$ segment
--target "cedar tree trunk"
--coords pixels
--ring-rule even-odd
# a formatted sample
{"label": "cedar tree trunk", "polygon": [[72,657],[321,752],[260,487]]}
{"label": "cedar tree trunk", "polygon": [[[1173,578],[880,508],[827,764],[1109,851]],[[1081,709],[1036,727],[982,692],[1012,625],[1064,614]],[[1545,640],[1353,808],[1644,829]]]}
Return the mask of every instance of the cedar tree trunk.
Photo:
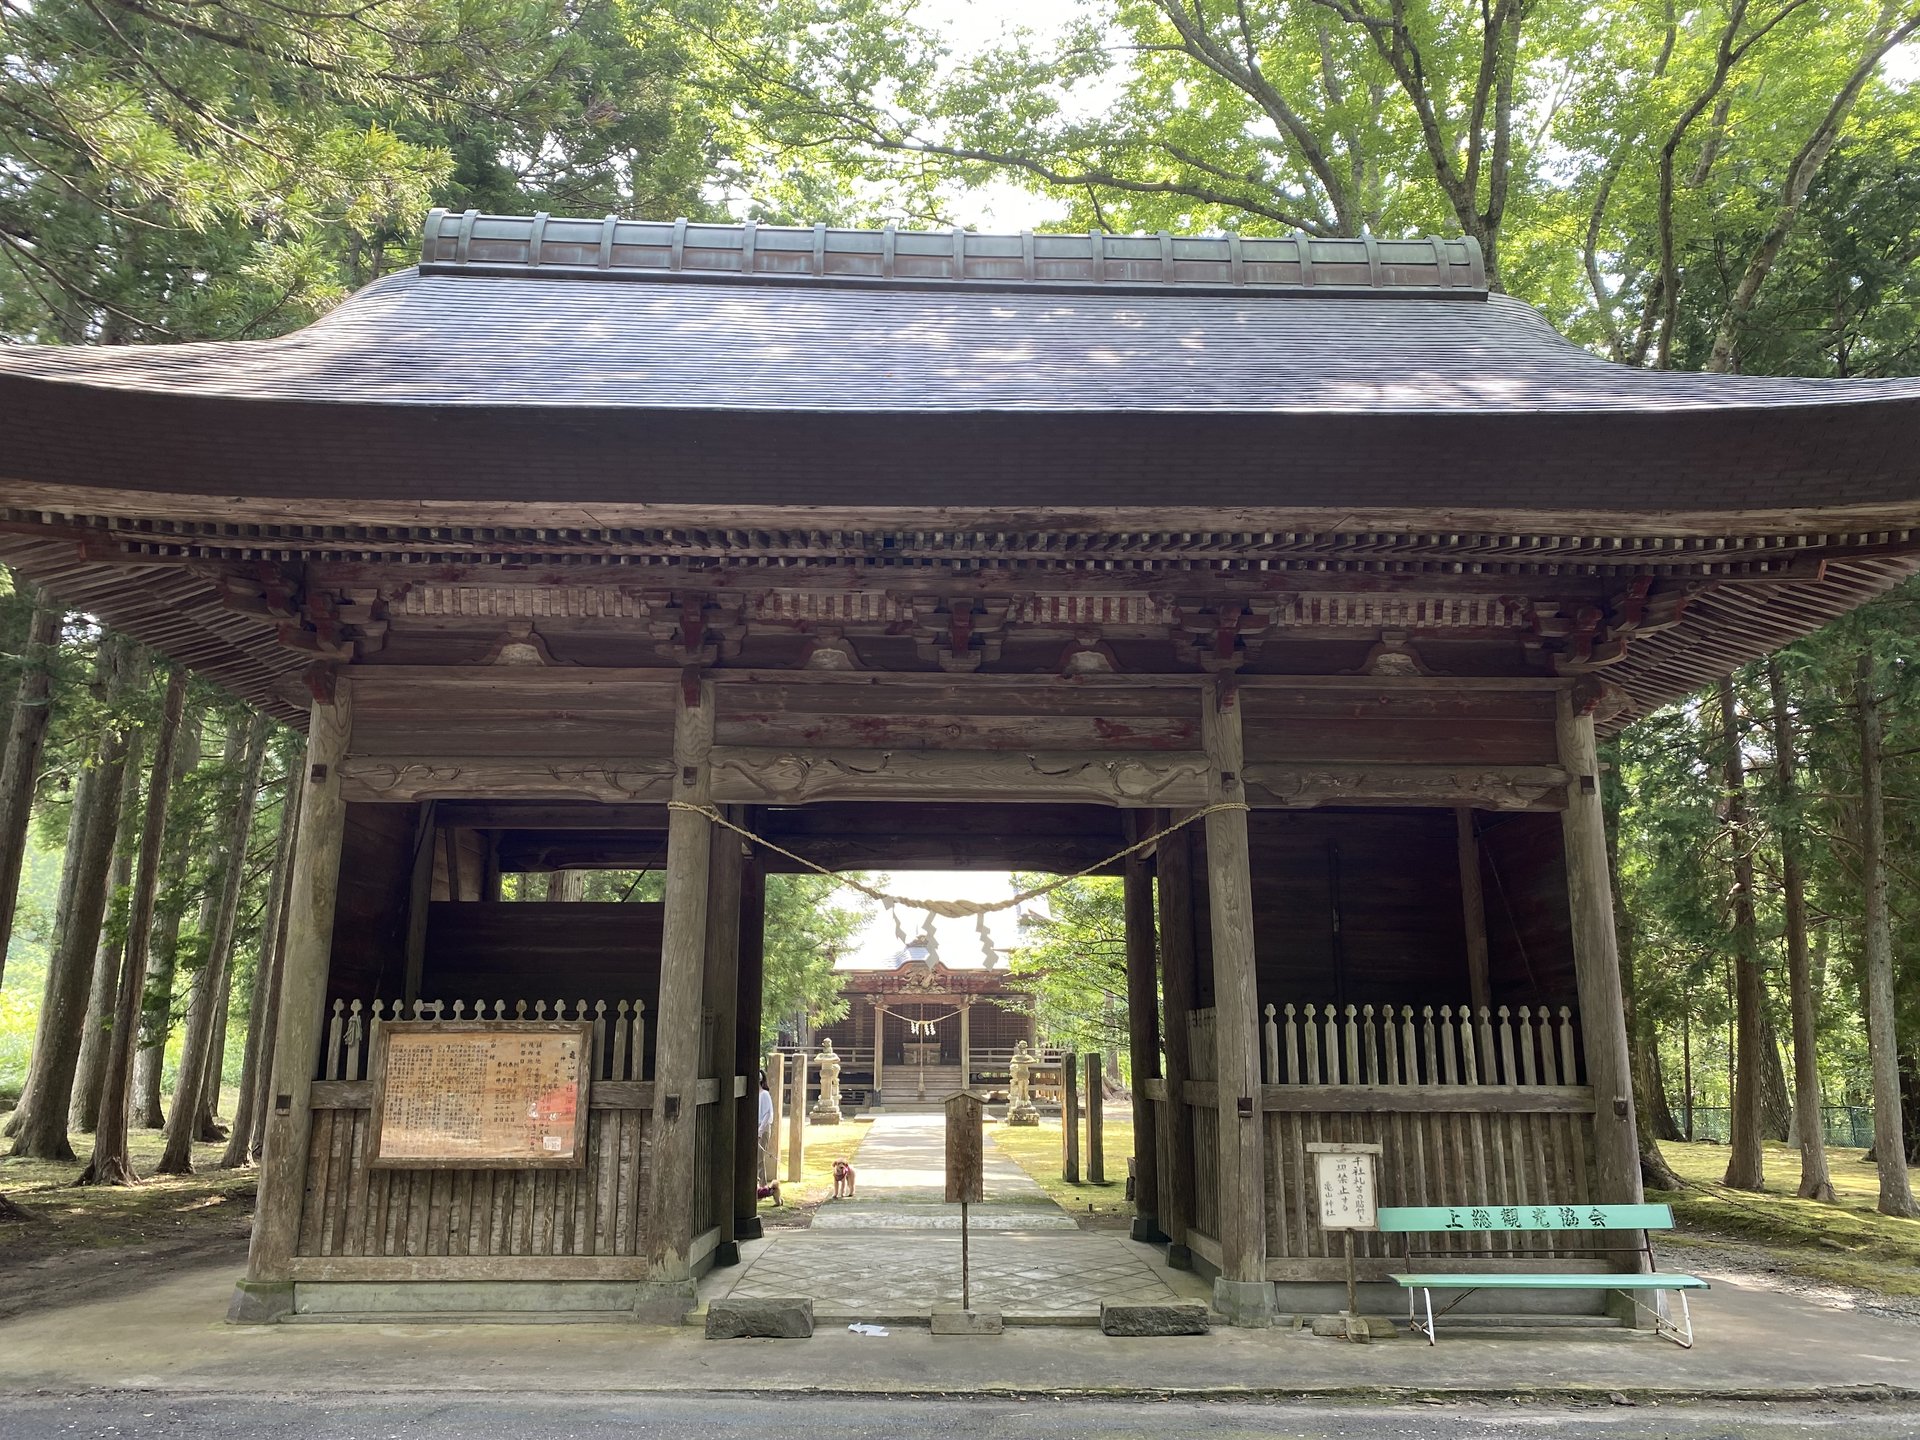
{"label": "cedar tree trunk", "polygon": [[0,759],[0,977],[4,976],[6,954],[12,932],[19,881],[29,837],[29,823],[52,702],[52,669],[64,616],[44,595],[36,595],[18,687],[9,718],[4,754]]}
{"label": "cedar tree trunk", "polygon": [[106,1070],[92,1156],[76,1184],[138,1184],[130,1159],[128,1141],[132,1070],[168,806],[187,687],[186,670],[176,667],[170,675],[155,740],[149,791],[130,902],[126,952],[118,987]]}
{"label": "cedar tree trunk", "polygon": [[[182,811],[168,817],[162,867],[156,879],[155,918],[149,945],[139,1024],[140,1036],[134,1074],[133,1121],[148,1129],[163,1129],[166,1120],[161,1101],[165,1052],[173,1024],[173,1004],[180,934],[184,918],[183,897],[176,889],[164,907],[158,902],[169,886],[187,872],[198,836],[194,817]],[[199,763],[202,749],[200,712],[197,706],[186,712],[171,777],[170,797]]]}
{"label": "cedar tree trunk", "polygon": [[1879,1175],[1878,1211],[1896,1217],[1920,1217],[1909,1181],[1903,1128],[1886,871],[1881,727],[1874,687],[1874,662],[1870,642],[1864,642],[1856,664],[1855,683],[1861,787],[1860,859],[1864,901],[1863,987],[1873,1081],[1876,1165]]}
{"label": "cedar tree trunk", "polygon": [[70,1128],[91,1134],[96,1127],[110,1035],[110,1016],[125,946],[125,924],[141,810],[145,733],[136,727],[131,734],[131,743],[123,769],[119,823],[107,892],[103,927],[96,952],[85,1029],[74,1088]]}
{"label": "cedar tree trunk", "polygon": [[1751,828],[1747,815],[1738,709],[1731,677],[1723,677],[1718,686],[1724,745],[1725,820],[1732,851],[1736,1034],[1735,1079],[1730,1127],[1730,1156],[1724,1182],[1728,1187],[1756,1191],[1764,1189],[1764,1070],[1768,1045],[1764,1020],[1764,983],[1756,933]]}
{"label": "cedar tree trunk", "polygon": [[[216,1026],[224,1019],[234,925],[244,882],[246,851],[266,747],[269,721],[257,714],[245,730],[243,767],[210,890],[215,896],[215,911],[207,956],[190,1003],[159,1173],[192,1174],[191,1147],[199,1132],[206,1080],[213,1052]],[[228,739],[238,738],[237,726]]]}
{"label": "cedar tree trunk", "polygon": [[248,1026],[234,1120],[220,1164],[221,1168],[235,1168],[248,1163],[258,1113],[255,1090],[264,1074],[262,1058],[266,1045],[266,1036],[274,1022],[270,991],[289,874],[291,850],[297,822],[295,774],[290,768],[281,802],[282,808],[273,868],[268,880],[267,897],[259,933],[248,1015]]}

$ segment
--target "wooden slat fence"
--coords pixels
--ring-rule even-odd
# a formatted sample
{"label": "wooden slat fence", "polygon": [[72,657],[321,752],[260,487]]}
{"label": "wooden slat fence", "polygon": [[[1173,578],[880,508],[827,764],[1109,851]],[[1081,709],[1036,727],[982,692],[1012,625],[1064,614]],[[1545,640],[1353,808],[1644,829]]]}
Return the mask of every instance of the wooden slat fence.
{"label": "wooden slat fence", "polygon": [[[1340,1241],[1320,1228],[1310,1144],[1363,1141],[1381,1145],[1380,1204],[1492,1207],[1498,1223],[1517,1223],[1521,1207],[1540,1204],[1575,1205],[1591,1202],[1593,1095],[1582,1081],[1578,1028],[1569,1007],[1355,1006],[1268,1004],[1262,1029],[1265,1195],[1269,1272],[1275,1279],[1336,1279],[1343,1273]],[[1539,1252],[1529,1265],[1581,1265],[1577,1239],[1554,1233],[1491,1236],[1468,1232],[1435,1241],[1449,1252],[1432,1264],[1490,1264],[1489,1253],[1522,1249]],[[1389,1238],[1362,1232],[1355,1237],[1362,1278],[1378,1277],[1393,1267]]]}
{"label": "wooden slat fence", "polygon": [[1469,1007],[1345,1005],[1266,1005],[1262,1052],[1266,1084],[1530,1086],[1580,1084],[1580,1045],[1571,1007],[1480,1007],[1477,1014]]}
{"label": "wooden slat fence", "polygon": [[[296,1278],[456,1279],[548,1275],[558,1279],[644,1274],[651,1087],[643,1075],[645,1003],[426,1000],[414,1004],[335,1001],[312,1098],[313,1117],[302,1220],[294,1266]],[[375,1169],[369,1162],[373,1093],[366,1077],[380,1023],[400,1019],[591,1020],[594,1026],[586,1165],[576,1170],[478,1169]],[[696,1198],[696,1225],[703,1230],[714,1224],[716,1198],[707,1184]],[[709,1138],[718,1106],[702,1103],[697,1124]]]}

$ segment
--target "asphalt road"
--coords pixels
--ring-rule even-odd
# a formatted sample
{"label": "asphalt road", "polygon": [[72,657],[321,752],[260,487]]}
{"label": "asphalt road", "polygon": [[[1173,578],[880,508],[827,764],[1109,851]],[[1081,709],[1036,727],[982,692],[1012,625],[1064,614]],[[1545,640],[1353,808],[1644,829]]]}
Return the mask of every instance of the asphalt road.
{"label": "asphalt road", "polygon": [[1812,1406],[1669,1406],[1411,1405],[1396,1407],[1226,1403],[927,1400],[760,1399],[731,1396],[621,1396],[510,1400],[497,1396],[242,1399],[134,1393],[70,1397],[0,1397],[0,1440],[88,1437],[189,1437],[193,1440],[614,1440],[971,1440],[1466,1440],[1818,1440],[1920,1440],[1920,1413],[1903,1408],[1848,1403]]}

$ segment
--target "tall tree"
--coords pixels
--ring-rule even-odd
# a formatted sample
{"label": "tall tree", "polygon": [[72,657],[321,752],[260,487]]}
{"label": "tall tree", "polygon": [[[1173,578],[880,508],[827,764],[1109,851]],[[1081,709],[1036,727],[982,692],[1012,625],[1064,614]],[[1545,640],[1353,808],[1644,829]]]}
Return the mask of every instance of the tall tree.
{"label": "tall tree", "polygon": [[1722,726],[1725,821],[1730,843],[1737,1030],[1736,1068],[1730,1134],[1730,1153],[1724,1183],[1733,1188],[1757,1190],[1764,1189],[1764,1125],[1763,1056],[1769,1044],[1764,1027],[1765,981],[1758,939],[1754,897],[1753,836],[1746,803],[1743,745],[1739,711],[1732,680],[1724,677],[1717,686]]}
{"label": "tall tree", "polygon": [[263,1118],[270,1041],[277,1005],[277,972],[298,811],[297,767],[287,764],[280,800],[281,810],[272,866],[267,881],[266,901],[258,936],[248,1011],[248,1026],[234,1120],[220,1164],[221,1168],[235,1168],[248,1163],[253,1153],[257,1122]]}
{"label": "tall tree", "polygon": [[[75,1158],[68,1139],[68,1118],[116,837],[119,828],[124,769],[134,745],[131,726],[111,722],[101,735],[92,760],[76,782],[52,953],[39,1017],[32,1069],[16,1113],[19,1120],[11,1153],[61,1161]],[[103,636],[94,680],[111,704],[142,682],[144,663],[124,637]]]}
{"label": "tall tree", "polygon": [[1771,701],[1775,773],[1775,826],[1779,840],[1795,1076],[1795,1135],[1802,1155],[1798,1196],[1832,1202],[1835,1198],[1826,1157],[1816,1022],[1817,1002],[1813,991],[1808,938],[1806,888],[1796,740],[1783,668],[1777,655],[1768,657],[1766,668]]}
{"label": "tall tree", "polygon": [[29,839],[31,813],[53,697],[53,670],[65,614],[48,596],[36,591],[25,649],[7,726],[4,752],[0,754],[0,976],[4,976],[6,957],[12,935],[20,876]]}
{"label": "tall tree", "polygon": [[1875,1153],[1879,1179],[1878,1210],[1897,1217],[1920,1217],[1908,1176],[1898,1054],[1885,851],[1884,756],[1873,650],[1870,639],[1863,641],[1856,664],[1854,685],[1861,785],[1859,846],[1861,881],[1864,894],[1863,986],[1873,1083]]}
{"label": "tall tree", "polygon": [[154,739],[148,794],[130,902],[127,946],[118,985],[108,1057],[92,1155],[77,1184],[129,1185],[139,1183],[130,1159],[128,1138],[133,1063],[169,798],[186,697],[186,670],[174,667],[170,674]]}
{"label": "tall tree", "polygon": [[208,1067],[212,1056],[216,1024],[224,1021],[232,944],[245,873],[246,852],[269,734],[269,721],[257,713],[246,725],[229,826],[214,866],[217,883],[213,927],[188,1014],[159,1173],[192,1174],[191,1146],[198,1135]]}
{"label": "tall tree", "polygon": [[111,1035],[111,1016],[126,940],[126,921],[143,799],[143,766],[146,736],[144,728],[134,727],[122,773],[119,825],[108,882],[106,912],[96,950],[84,1030],[74,1084],[70,1128],[90,1135],[96,1127]]}
{"label": "tall tree", "polygon": [[203,709],[190,691],[167,791],[170,810],[165,827],[166,839],[157,884],[139,1021],[140,1036],[134,1071],[133,1122],[151,1130],[163,1128],[165,1121],[161,1100],[165,1054],[174,1024],[174,992],[181,951],[181,933],[187,907],[203,892],[204,870],[195,863],[200,824],[206,815],[200,786],[191,782],[201,761]]}

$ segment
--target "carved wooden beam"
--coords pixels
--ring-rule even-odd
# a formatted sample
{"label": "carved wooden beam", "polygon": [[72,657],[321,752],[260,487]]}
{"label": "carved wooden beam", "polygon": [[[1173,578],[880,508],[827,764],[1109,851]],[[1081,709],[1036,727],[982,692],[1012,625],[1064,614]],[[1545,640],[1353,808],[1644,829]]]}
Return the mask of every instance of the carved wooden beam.
{"label": "carved wooden beam", "polygon": [[1246,765],[1244,777],[1251,803],[1302,809],[1327,805],[1421,805],[1506,810],[1556,810],[1564,807],[1568,773],[1559,766],[1479,766],[1364,764],[1290,764],[1257,762]]}
{"label": "carved wooden beam", "polygon": [[1185,806],[1205,803],[1208,762],[1200,752],[954,751],[850,749],[795,749],[735,746],[714,748],[711,759],[715,802],[793,804],[819,800],[924,800],[1081,801],[1122,806]]}
{"label": "carved wooden beam", "polygon": [[351,802],[416,802],[429,799],[501,799],[584,800],[621,803],[665,800],[671,794],[674,771],[670,758],[565,759],[543,762],[537,759],[354,756],[341,764],[343,796]]}

